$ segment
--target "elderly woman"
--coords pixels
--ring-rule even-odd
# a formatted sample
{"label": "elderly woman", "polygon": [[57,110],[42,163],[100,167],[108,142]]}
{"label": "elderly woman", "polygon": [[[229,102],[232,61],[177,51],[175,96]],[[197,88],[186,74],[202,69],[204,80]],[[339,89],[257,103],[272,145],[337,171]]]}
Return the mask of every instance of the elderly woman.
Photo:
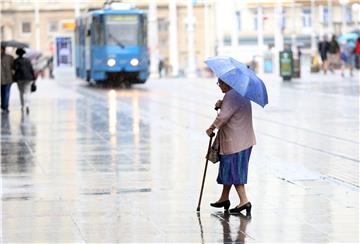
{"label": "elderly woman", "polygon": [[215,108],[220,108],[220,112],[206,133],[210,136],[216,128],[220,137],[220,159],[219,170],[217,180],[218,184],[222,184],[223,188],[221,196],[217,202],[210,204],[211,206],[228,210],[230,206],[229,193],[233,184],[241,201],[235,208],[230,209],[230,213],[236,214],[245,209],[247,215],[251,215],[251,204],[246,196],[245,185],[247,183],[248,165],[252,147],[256,142],[252,122],[252,115],[251,102],[239,94],[219,78],[218,83],[221,90],[225,94],[222,101],[220,100],[215,104]]}

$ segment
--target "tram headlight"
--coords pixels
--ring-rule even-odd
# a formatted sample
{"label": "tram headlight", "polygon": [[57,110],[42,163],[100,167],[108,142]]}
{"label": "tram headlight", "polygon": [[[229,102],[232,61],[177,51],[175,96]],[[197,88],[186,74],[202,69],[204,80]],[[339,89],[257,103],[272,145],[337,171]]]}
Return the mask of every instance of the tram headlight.
{"label": "tram headlight", "polygon": [[139,64],[139,60],[135,58],[133,58],[132,60],[131,58],[130,64],[133,66],[137,66]]}
{"label": "tram headlight", "polygon": [[107,61],[107,65],[110,67],[112,67],[116,65],[116,60],[113,58],[109,58]]}

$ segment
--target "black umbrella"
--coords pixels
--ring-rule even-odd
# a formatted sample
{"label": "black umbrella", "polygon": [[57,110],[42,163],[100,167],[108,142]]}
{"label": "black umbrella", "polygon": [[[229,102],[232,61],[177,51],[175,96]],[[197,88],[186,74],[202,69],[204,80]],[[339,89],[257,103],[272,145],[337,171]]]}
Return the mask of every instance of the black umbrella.
{"label": "black umbrella", "polygon": [[9,40],[11,41],[2,41],[1,44],[2,48],[3,46],[6,47],[22,48],[26,48],[30,46],[28,44],[19,42],[14,40]]}

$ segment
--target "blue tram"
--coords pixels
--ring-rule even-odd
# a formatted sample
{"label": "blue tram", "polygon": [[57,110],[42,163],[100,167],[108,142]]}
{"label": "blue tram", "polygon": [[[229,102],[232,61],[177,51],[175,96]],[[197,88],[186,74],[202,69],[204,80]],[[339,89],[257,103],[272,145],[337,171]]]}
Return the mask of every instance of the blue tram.
{"label": "blue tram", "polygon": [[114,84],[124,82],[128,85],[136,83],[145,83],[149,75],[149,67],[150,61],[147,43],[147,15],[143,10],[135,9],[118,10],[114,9],[101,9],[88,12],[86,16],[82,16],[76,20],[75,39],[75,52],[76,76],[94,84],[102,82]]}

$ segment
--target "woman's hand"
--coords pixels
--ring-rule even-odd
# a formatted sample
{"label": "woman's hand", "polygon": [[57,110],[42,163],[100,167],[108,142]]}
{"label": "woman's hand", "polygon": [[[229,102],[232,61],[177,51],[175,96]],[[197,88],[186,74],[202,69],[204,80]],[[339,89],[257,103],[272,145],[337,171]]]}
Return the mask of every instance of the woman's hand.
{"label": "woman's hand", "polygon": [[210,137],[212,137],[214,134],[213,130],[214,132],[214,129],[213,128],[209,128],[206,130],[206,134]]}
{"label": "woman's hand", "polygon": [[215,110],[217,110],[221,108],[222,104],[222,100],[218,100],[215,105]]}

